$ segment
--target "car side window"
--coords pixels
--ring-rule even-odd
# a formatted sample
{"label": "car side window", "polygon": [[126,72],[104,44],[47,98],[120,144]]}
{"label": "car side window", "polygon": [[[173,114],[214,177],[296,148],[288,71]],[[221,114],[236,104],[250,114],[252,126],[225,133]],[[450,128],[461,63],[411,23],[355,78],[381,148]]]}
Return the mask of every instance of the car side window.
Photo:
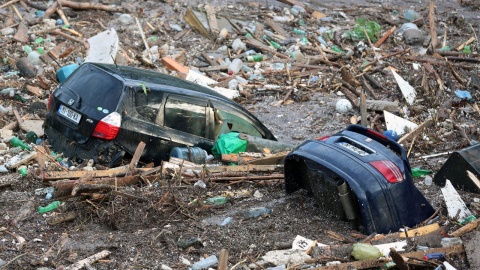
{"label": "car side window", "polygon": [[164,124],[165,126],[181,131],[198,136],[205,137],[206,133],[206,107],[196,104],[180,100],[172,99],[168,99],[165,105]]}
{"label": "car side window", "polygon": [[143,91],[137,91],[135,94],[135,104],[136,110],[140,115],[143,118],[152,122],[156,122],[157,115],[162,104],[163,96],[163,92],[153,91],[147,92],[147,94]]}
{"label": "car side window", "polygon": [[233,132],[246,133],[246,134],[258,137],[262,137],[262,135],[259,131],[255,125],[251,120],[239,113],[229,109],[216,107],[215,110],[215,120],[214,135],[216,139],[221,135],[229,132]]}

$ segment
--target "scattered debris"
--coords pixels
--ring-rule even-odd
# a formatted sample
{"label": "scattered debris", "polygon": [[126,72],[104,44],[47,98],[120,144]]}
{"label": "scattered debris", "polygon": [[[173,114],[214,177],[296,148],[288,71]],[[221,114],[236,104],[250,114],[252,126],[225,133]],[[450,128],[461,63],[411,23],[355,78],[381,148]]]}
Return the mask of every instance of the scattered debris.
{"label": "scattered debris", "polygon": [[[105,1],[101,3],[80,3],[64,0],[45,2],[11,0],[0,5],[2,57],[0,76],[0,173],[0,204],[3,210],[0,222],[0,268],[30,269],[131,268],[175,269],[188,268],[248,269],[341,268],[478,269],[479,170],[476,165],[478,143],[479,99],[477,16],[472,1],[434,2],[407,7],[403,2],[394,0],[390,6],[344,0],[328,3],[306,1],[248,2],[193,4],[187,1]],[[326,165],[298,175],[307,180],[333,163],[343,170],[323,174],[304,187],[318,197],[326,179],[334,184],[326,197],[339,194],[340,200],[328,200],[322,205],[339,206],[335,212],[324,211],[302,191],[285,195],[284,188],[292,171],[305,165],[292,162],[290,151],[305,140],[323,144],[349,124],[361,124],[378,136],[398,140],[398,144],[389,144],[386,156],[401,160],[403,181],[383,184],[391,190],[407,183],[410,189],[392,202],[385,199],[372,215],[378,218],[400,204],[398,217],[413,216],[416,222],[402,221],[390,228],[354,223],[362,213],[353,202],[360,201],[369,206],[381,200],[381,196],[361,201],[378,193],[356,183],[369,180],[366,172],[345,183],[334,182],[360,167],[337,161],[344,152],[363,157],[379,156],[384,150],[371,153],[372,145],[384,142],[371,137],[332,144],[342,150],[322,157]],[[247,144],[239,150],[214,152],[212,148],[222,135],[232,132]],[[112,77],[125,87],[121,102],[116,100]],[[359,247],[375,249],[372,256],[351,256]],[[109,140],[112,131],[124,124],[133,128],[119,131],[119,140]],[[89,77],[95,70],[113,74],[107,79]],[[419,167],[434,175],[416,176]],[[325,152],[305,149],[309,157]],[[193,90],[205,91],[205,95],[189,95]],[[369,169],[385,172],[380,166]],[[75,87],[69,81],[82,82]],[[457,12],[449,12],[454,4]]]}

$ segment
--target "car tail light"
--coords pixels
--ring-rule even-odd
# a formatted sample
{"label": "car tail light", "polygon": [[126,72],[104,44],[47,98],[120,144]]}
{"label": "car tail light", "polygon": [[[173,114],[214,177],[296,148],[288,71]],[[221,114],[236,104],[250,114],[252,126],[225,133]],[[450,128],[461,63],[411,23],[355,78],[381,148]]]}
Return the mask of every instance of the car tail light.
{"label": "car tail light", "polygon": [[373,161],[369,163],[382,174],[389,183],[397,183],[403,181],[404,179],[403,175],[401,171],[396,164],[390,161],[386,160],[381,160],[377,161]]}
{"label": "car tail light", "polygon": [[367,129],[367,133],[371,134],[372,135],[380,138],[384,140],[387,140],[387,137],[383,134],[374,130],[370,129]]}
{"label": "car tail light", "polygon": [[102,138],[100,139],[110,140],[115,139],[119,131],[121,123],[121,115],[117,112],[113,112],[102,119],[97,125],[94,130],[92,134],[93,137]]}
{"label": "car tail light", "polygon": [[326,136],[324,136],[316,138],[315,140],[324,141],[325,141],[332,136],[328,135]]}
{"label": "car tail light", "polygon": [[49,112],[52,106],[53,100],[53,93],[51,93],[49,97],[47,107],[47,108]]}

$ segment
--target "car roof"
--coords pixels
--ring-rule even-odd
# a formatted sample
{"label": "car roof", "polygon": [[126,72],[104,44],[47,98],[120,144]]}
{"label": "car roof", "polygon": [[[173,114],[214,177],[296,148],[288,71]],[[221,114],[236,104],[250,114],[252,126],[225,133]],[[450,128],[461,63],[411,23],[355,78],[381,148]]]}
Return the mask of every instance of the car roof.
{"label": "car roof", "polygon": [[115,74],[119,75],[119,79],[122,79],[127,85],[129,81],[138,81],[163,85],[184,89],[203,94],[212,96],[218,99],[222,100],[231,104],[236,104],[231,100],[224,96],[206,87],[172,76],[155,71],[143,69],[127,66],[123,66],[111,64],[95,63],[86,63],[83,65],[93,65],[111,74]]}

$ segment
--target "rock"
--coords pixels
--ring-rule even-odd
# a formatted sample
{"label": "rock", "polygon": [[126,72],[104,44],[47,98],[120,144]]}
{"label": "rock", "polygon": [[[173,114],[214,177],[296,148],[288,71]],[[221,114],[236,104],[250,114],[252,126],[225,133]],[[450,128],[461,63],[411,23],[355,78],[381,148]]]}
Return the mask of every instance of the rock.
{"label": "rock", "polygon": [[296,265],[304,263],[307,260],[311,258],[311,257],[301,250],[294,250],[290,249],[288,250],[275,250],[267,252],[262,258],[264,260],[275,265]]}
{"label": "rock", "polygon": [[36,76],[37,70],[33,64],[25,57],[19,59],[16,64],[17,67],[20,72],[20,75],[27,78],[32,78]]}
{"label": "rock", "polygon": [[469,264],[472,270],[473,269],[480,269],[480,251],[478,247],[480,243],[480,231],[475,231],[470,234],[468,238],[469,239],[464,238],[465,240],[464,242],[465,250]]}

